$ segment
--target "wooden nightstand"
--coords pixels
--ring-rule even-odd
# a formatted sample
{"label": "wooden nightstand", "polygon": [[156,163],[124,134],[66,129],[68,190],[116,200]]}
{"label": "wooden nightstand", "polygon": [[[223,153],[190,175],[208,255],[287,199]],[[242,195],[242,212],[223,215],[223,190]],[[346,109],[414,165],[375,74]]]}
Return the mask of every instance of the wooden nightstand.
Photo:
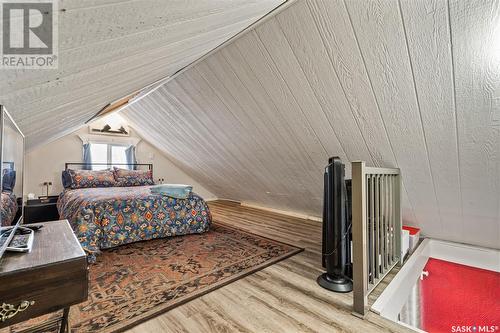
{"label": "wooden nightstand", "polygon": [[26,204],[24,207],[24,217],[23,215],[24,224],[28,224],[42,222],[55,221],[59,220],[59,214],[57,208],[57,204],[58,196],[48,196],[50,197],[35,199],[27,200]]}
{"label": "wooden nightstand", "polygon": [[0,262],[0,329],[32,318],[64,309],[60,332],[68,331],[68,315],[70,306],[85,301],[88,294],[88,273],[86,256],[71,228],[67,220],[45,223],[43,228],[36,232],[31,253],[5,253]]}

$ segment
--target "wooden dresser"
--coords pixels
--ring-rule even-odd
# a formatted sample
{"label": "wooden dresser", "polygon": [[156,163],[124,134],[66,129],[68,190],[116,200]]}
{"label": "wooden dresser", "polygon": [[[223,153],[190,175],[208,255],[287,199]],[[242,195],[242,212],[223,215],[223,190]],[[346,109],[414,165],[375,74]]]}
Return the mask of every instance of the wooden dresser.
{"label": "wooden dresser", "polygon": [[66,219],[58,222],[42,223],[44,227],[35,233],[33,247],[31,253],[5,253],[0,262],[0,328],[1,328],[45,314],[64,309],[60,331],[68,330],[68,314],[70,306],[85,301],[88,294],[88,272],[86,256]]}

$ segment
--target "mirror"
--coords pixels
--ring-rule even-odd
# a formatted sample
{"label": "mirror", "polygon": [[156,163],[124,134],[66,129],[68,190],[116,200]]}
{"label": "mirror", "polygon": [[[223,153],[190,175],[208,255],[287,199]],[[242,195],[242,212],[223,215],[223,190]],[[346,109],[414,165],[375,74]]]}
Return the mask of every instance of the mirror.
{"label": "mirror", "polygon": [[0,175],[1,193],[0,220],[0,258],[4,251],[16,229],[22,221],[23,186],[24,156],[24,136],[12,118],[4,107],[0,105],[0,159],[1,171]]}

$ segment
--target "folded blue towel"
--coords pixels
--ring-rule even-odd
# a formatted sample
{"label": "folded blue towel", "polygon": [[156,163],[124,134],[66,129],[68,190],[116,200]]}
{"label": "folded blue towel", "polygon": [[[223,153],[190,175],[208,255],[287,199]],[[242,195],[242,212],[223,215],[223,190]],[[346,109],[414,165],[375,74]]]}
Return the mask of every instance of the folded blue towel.
{"label": "folded blue towel", "polygon": [[189,197],[191,192],[192,192],[192,186],[190,185],[178,184],[162,184],[160,185],[156,185],[151,187],[151,192],[153,193],[160,194],[171,197],[181,199],[185,199]]}

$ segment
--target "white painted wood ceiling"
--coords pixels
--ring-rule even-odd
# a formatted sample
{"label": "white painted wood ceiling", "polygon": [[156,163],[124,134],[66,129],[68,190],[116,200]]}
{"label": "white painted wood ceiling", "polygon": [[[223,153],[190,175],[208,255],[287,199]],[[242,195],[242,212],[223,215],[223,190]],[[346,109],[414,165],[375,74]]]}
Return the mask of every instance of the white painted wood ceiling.
{"label": "white painted wood ceiling", "polygon": [[425,234],[439,238],[500,248],[500,2],[496,0],[392,0],[361,1],[357,0],[300,0],[245,35],[214,53],[123,112],[141,134],[159,147],[183,168],[219,197],[252,202],[276,208],[299,211],[320,216],[322,203],[322,173],[328,157],[338,155],[345,161],[362,160],[373,166],[401,167],[404,175],[404,223],[420,226]]}
{"label": "white painted wood ceiling", "polygon": [[283,0],[59,0],[59,68],[55,70],[0,70],[0,104],[4,104],[13,115],[26,135],[28,148],[44,143],[74,131],[107,104],[134,92],[158,80],[169,76],[230,38],[281,4]]}

